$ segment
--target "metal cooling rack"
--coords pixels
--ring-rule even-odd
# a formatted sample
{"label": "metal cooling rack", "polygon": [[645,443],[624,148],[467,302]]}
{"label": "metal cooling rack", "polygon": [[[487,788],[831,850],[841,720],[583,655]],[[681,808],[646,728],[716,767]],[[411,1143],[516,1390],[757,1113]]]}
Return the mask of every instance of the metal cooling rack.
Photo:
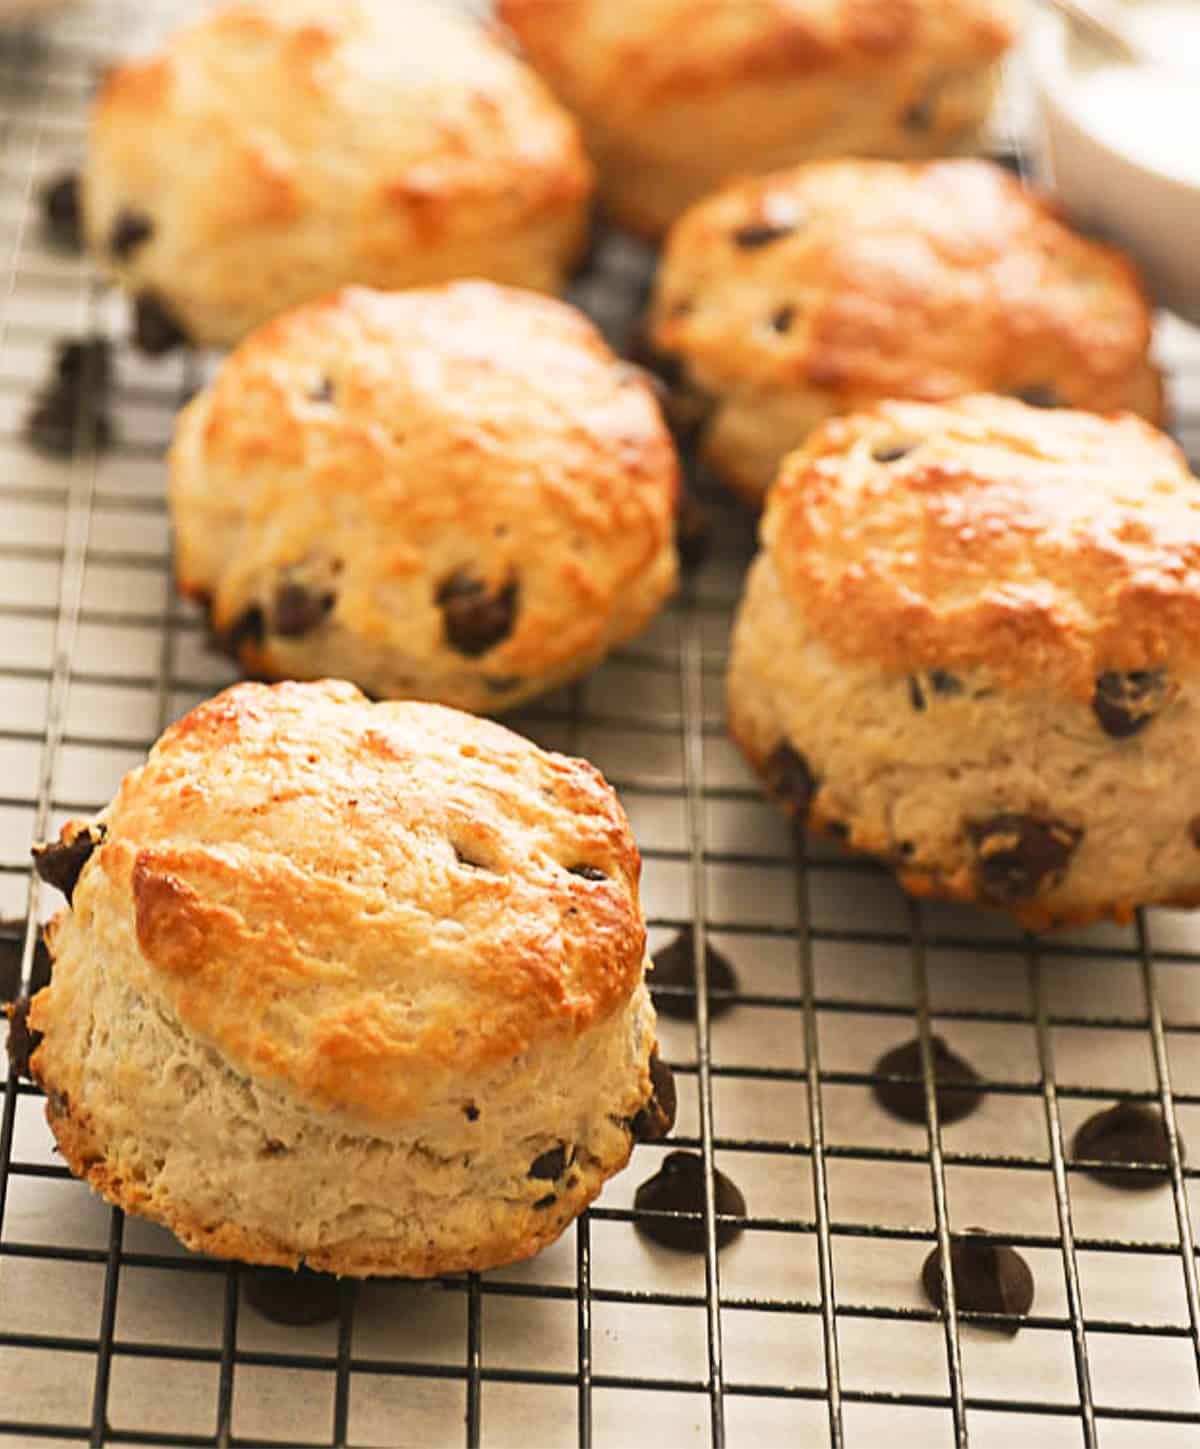
{"label": "metal cooling rack", "polygon": [[[1182,1140],[1200,1151],[1200,917],[1153,911],[1135,923],[1031,940],[992,916],[907,902],[884,873],[813,845],[803,859],[722,732],[721,684],[729,616],[752,545],[751,522],[714,498],[716,553],[648,634],[586,681],[513,721],[545,744],[590,756],[619,788],[645,854],[644,897],[655,945],[689,922],[736,963],[744,987],[733,1012],[709,1023],[701,995],[696,1028],[664,1019],[661,1034],[681,1091],[675,1143],[638,1148],[633,1165],[559,1243],[525,1266],[429,1283],[344,1283],[337,1322],[304,1330],[274,1327],[245,1304],[238,1267],[186,1254],[164,1231],[104,1207],[55,1158],[37,1092],[8,1077],[0,1126],[0,1444],[423,1446],[681,1445],[1014,1446],[1162,1449],[1200,1443],[1200,1316],[1193,1222],[1199,1170],[1184,1165]],[[32,201],[40,180],[77,156],[95,68],[180,11],[178,3],[94,0],[0,39],[0,841],[0,915],[26,919],[26,976],[38,923],[56,908],[29,873],[28,848],[70,814],[98,809],[168,720],[230,679],[204,647],[198,618],[172,597],[161,457],[176,408],[201,379],[201,360],[149,363],[117,348],[116,447],[54,463],[31,453],[20,425],[60,333],[124,334],[122,304],[42,238]],[[672,1144],[697,1148],[743,1187],[751,1214],[737,1243],[703,1259],[678,1259],[635,1234],[632,1193]],[[1038,1279],[1034,1313],[1014,1339],[988,1333],[973,1314],[932,1312],[917,1286],[923,1257],[967,1225],[1021,1246]],[[928,1130],[887,1120],[870,1098],[871,1064],[885,1047],[938,1030],[986,1074],[986,1106],[967,1122]],[[1115,1192],[1072,1168],[1066,1147],[1079,1120],[1118,1095],[1161,1104],[1172,1136],[1169,1182],[1139,1195]],[[576,295],[619,341],[645,290],[648,256],[611,237]],[[1169,323],[1160,335],[1184,442],[1200,451],[1200,344]]]}

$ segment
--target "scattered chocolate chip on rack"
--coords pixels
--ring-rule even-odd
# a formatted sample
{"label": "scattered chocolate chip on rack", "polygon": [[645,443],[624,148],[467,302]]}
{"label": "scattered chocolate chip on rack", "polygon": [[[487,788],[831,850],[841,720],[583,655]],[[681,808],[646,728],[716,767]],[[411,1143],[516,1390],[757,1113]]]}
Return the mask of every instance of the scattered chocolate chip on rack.
{"label": "scattered chocolate chip on rack", "polygon": [[[966,1233],[951,1237],[950,1262],[957,1312],[1004,1315],[1007,1321],[981,1323],[977,1326],[1015,1335],[1032,1306],[1035,1292],[1034,1278],[1027,1262],[1014,1248],[985,1236],[983,1229],[970,1229]],[[945,1310],[945,1293],[940,1253],[936,1246],[923,1263],[921,1280],[926,1296],[936,1309]]]}
{"label": "scattered chocolate chip on rack", "polygon": [[[873,1075],[881,1079],[873,1083],[872,1092],[877,1102],[894,1116],[909,1122],[922,1123],[926,1122],[926,1102],[920,1041],[913,1039],[889,1050],[877,1060],[872,1070]],[[979,1075],[971,1064],[952,1050],[940,1036],[934,1035],[930,1040],[939,1122],[943,1125],[954,1123],[973,1113],[981,1104],[985,1095],[980,1083]]]}
{"label": "scattered chocolate chip on rack", "polygon": [[[654,969],[649,978],[652,997],[658,1014],[682,1020],[692,1020],[695,1015],[696,996],[695,981],[695,936],[693,927],[689,925],[653,955]],[[708,1013],[710,1019],[723,1015],[733,1008],[739,983],[734,969],[727,959],[706,938],[705,949],[705,966],[707,982]]]}
{"label": "scattered chocolate chip on rack", "polygon": [[337,1318],[340,1310],[341,1290],[339,1279],[330,1274],[318,1273],[302,1268],[295,1271],[282,1268],[264,1267],[243,1270],[241,1276],[247,1302],[272,1322],[292,1326],[311,1326]]}
{"label": "scattered chocolate chip on rack", "polygon": [[[1088,1117],[1076,1131],[1072,1145],[1072,1156],[1084,1172],[1111,1186],[1136,1191],[1161,1187],[1168,1179],[1171,1159],[1169,1139],[1161,1110],[1156,1106],[1135,1101],[1121,1101]],[[1177,1138],[1180,1161],[1186,1156],[1182,1138]]]}
{"label": "scattered chocolate chip on rack", "polygon": [[[705,1252],[706,1238],[704,1218],[704,1161],[698,1153],[674,1150],[664,1158],[658,1172],[639,1186],[635,1194],[634,1205],[637,1211],[681,1215],[638,1217],[635,1224],[638,1231],[660,1245],[676,1251],[699,1254]],[[716,1243],[718,1248],[726,1247],[745,1231],[743,1223],[727,1220],[745,1217],[747,1209],[744,1195],[732,1180],[714,1167],[713,1174]]]}

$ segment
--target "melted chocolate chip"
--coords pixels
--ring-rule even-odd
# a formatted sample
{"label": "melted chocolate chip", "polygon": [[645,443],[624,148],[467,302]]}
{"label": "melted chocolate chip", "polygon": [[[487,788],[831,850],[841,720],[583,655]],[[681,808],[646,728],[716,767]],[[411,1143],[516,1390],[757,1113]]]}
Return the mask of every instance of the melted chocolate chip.
{"label": "melted chocolate chip", "polygon": [[793,304],[785,304],[777,309],[771,316],[769,324],[772,330],[780,335],[788,332],[795,318],[797,310]]}
{"label": "melted chocolate chip", "polygon": [[[671,1213],[704,1213],[704,1178],[703,1159],[697,1153],[674,1151],[665,1156],[657,1173],[639,1186],[634,1199],[635,1209]],[[701,1254],[705,1251],[705,1227],[703,1218],[646,1217],[635,1220],[636,1230],[663,1246],[677,1251]],[[714,1204],[718,1219],[715,1226],[717,1248],[726,1247],[744,1231],[743,1224],[720,1220],[720,1216],[743,1217],[746,1213],[745,1197],[730,1178],[714,1168]]]}
{"label": "melted chocolate chip", "polygon": [[1103,730],[1113,738],[1128,738],[1142,731],[1167,703],[1168,687],[1166,673],[1160,670],[1124,672],[1105,672],[1098,675],[1092,701],[1092,709]]}
{"label": "melted chocolate chip", "polygon": [[1017,391],[1012,395],[1029,406],[1046,409],[1052,409],[1062,406],[1062,402],[1055,388],[1049,384],[1042,383],[1028,386]]}
{"label": "melted chocolate chip", "polygon": [[80,180],[77,172],[66,172],[52,179],[46,184],[41,193],[42,212],[48,234],[59,246],[79,252],[83,247],[83,236],[80,200]]}
{"label": "melted chocolate chip", "polygon": [[34,847],[32,852],[37,873],[44,881],[60,891],[70,905],[80,875],[95,849],[106,838],[106,827],[102,825],[83,828],[69,841],[60,841]]}
{"label": "melted chocolate chip", "polygon": [[260,646],[265,638],[265,620],[263,612],[257,605],[245,609],[225,634],[216,638],[219,646],[236,660],[244,643]]}
{"label": "melted chocolate chip", "polygon": [[569,873],[589,881],[597,882],[607,880],[608,876],[602,869],[586,864],[580,864],[568,868]]}
{"label": "melted chocolate chip", "polygon": [[567,1147],[561,1143],[555,1147],[544,1152],[534,1159],[528,1171],[528,1176],[533,1179],[551,1181],[555,1181],[564,1173],[567,1163]]}
{"label": "melted chocolate chip", "polygon": [[910,701],[914,710],[921,712],[926,709],[926,700],[919,681],[916,676],[908,676],[908,685]]}
{"label": "melted chocolate chip", "polygon": [[794,233],[797,225],[792,222],[762,222],[743,225],[733,232],[731,238],[734,244],[741,249],[756,249],[769,245]]}
{"label": "melted chocolate chip", "polygon": [[680,495],[676,523],[677,534],[676,540],[680,561],[685,570],[697,569],[707,559],[711,538],[711,526],[708,512],[687,489],[682,489]]}
{"label": "melted chocolate chip", "polygon": [[1083,832],[1057,819],[1044,819],[1016,813],[998,815],[986,821],[967,824],[967,831],[977,851],[977,871],[983,894],[994,903],[1007,904],[1031,898],[1046,884],[1054,885],[1066,870]]}
{"label": "melted chocolate chip", "polygon": [[188,342],[186,331],[162,301],[152,293],[142,293],[137,296],[134,306],[134,322],[133,339],[136,346],[143,352],[152,356],[158,356]]}
{"label": "melted chocolate chip", "polygon": [[804,757],[789,744],[783,741],[774,749],[765,764],[764,772],[767,791],[801,823],[806,820],[817,787],[815,779]]}
{"label": "melted chocolate chip", "polygon": [[928,672],[928,680],[935,693],[948,697],[962,694],[964,690],[963,682],[956,676],[940,668],[935,668]]}
{"label": "melted chocolate chip", "polygon": [[284,638],[296,638],[310,633],[322,623],[334,607],[336,596],[332,593],[315,593],[300,584],[288,582],[280,585],[275,594],[272,612],[272,632]]}
{"label": "melted chocolate chip", "polygon": [[463,1111],[464,1115],[468,1121],[473,1122],[478,1121],[480,1114],[479,1108],[472,1102],[464,1104]]}
{"label": "melted chocolate chip", "polygon": [[554,1205],[557,1200],[556,1194],[550,1193],[534,1201],[532,1205],[533,1209],[538,1210],[544,1210]]}
{"label": "melted chocolate chip", "polygon": [[871,455],[874,461],[882,464],[886,464],[901,460],[914,450],[915,444],[907,443],[894,443],[892,444],[880,444],[873,449]]}
{"label": "melted chocolate chip", "polygon": [[121,208],[115,217],[109,236],[109,249],[112,255],[120,260],[127,260],[133,252],[150,239],[155,232],[151,219],[143,213],[131,208]]}
{"label": "melted chocolate chip", "polygon": [[[950,1245],[950,1265],[957,1309],[961,1311],[1010,1315],[1010,1322],[978,1325],[1014,1335],[1021,1326],[1019,1319],[1028,1314],[1034,1299],[1034,1279],[1027,1262],[1016,1250],[1006,1244],[992,1242],[974,1232],[953,1236]],[[924,1261],[921,1278],[925,1294],[936,1309],[945,1310],[945,1295],[940,1256],[936,1247]]]}
{"label": "melted chocolate chip", "polygon": [[317,1273],[304,1268],[293,1271],[282,1268],[253,1268],[243,1270],[242,1277],[247,1302],[272,1322],[292,1326],[310,1326],[337,1318],[340,1310],[340,1281],[331,1274]]}
{"label": "melted chocolate chip", "polygon": [[[905,1081],[878,1081],[872,1084],[872,1093],[878,1103],[891,1114],[905,1121],[924,1124],[927,1118],[920,1041],[914,1038],[884,1053],[873,1066],[872,1074],[878,1077],[911,1078]],[[981,1078],[971,1064],[951,1050],[939,1035],[930,1040],[939,1122],[944,1125],[959,1121],[973,1113],[982,1103],[985,1095],[979,1084]]]}
{"label": "melted chocolate chip", "polygon": [[42,1034],[30,1028],[28,1022],[30,998],[22,997],[5,1009],[9,1020],[7,1050],[11,1069],[17,1076],[31,1079],[30,1060],[42,1041]]}
{"label": "melted chocolate chip", "polygon": [[[20,993],[22,960],[26,923],[21,919],[0,921],[0,1002],[12,1002]],[[52,962],[44,939],[39,932],[35,943],[31,971],[30,996],[34,995],[49,982]]]}
{"label": "melted chocolate chip", "polygon": [[454,649],[468,657],[479,657],[511,634],[517,608],[517,584],[512,582],[490,593],[485,583],[465,573],[456,573],[442,584],[436,593],[436,603],[442,609],[447,640]]}
{"label": "melted chocolate chip", "polygon": [[[1110,1185],[1131,1190],[1150,1189],[1161,1186],[1170,1167],[1170,1151],[1165,1123],[1161,1112],[1156,1106],[1130,1101],[1124,1101],[1092,1115],[1078,1128],[1072,1143],[1072,1156],[1076,1159],[1106,1164],[1084,1168],[1090,1175]],[[1159,1172],[1129,1171],[1134,1165],[1157,1167]],[[1177,1139],[1181,1161],[1185,1155],[1183,1139]]]}
{"label": "melted chocolate chip", "polygon": [[651,1052],[648,1064],[652,1087],[651,1097],[629,1122],[630,1131],[635,1141],[644,1143],[658,1141],[667,1137],[675,1125],[677,1109],[677,1093],[673,1074],[669,1066],[661,1060],[657,1046]]}
{"label": "melted chocolate chip", "polygon": [[[695,1015],[696,994],[695,987],[694,930],[689,924],[668,944],[653,954],[654,969],[649,978],[654,1005],[661,1015],[683,1020],[692,1020]],[[713,1019],[729,1011],[734,1005],[733,996],[740,987],[733,966],[706,938],[705,955],[709,1018]]]}

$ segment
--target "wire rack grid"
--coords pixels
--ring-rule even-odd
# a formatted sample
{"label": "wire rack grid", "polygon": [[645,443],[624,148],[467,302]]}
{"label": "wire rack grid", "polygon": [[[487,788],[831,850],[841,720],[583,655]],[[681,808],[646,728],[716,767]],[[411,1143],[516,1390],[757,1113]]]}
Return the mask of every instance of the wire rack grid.
{"label": "wire rack grid", "polygon": [[[654,946],[688,924],[736,963],[741,983],[734,1010],[711,1021],[701,990],[694,1026],[663,1018],[660,1037],[680,1087],[680,1119],[672,1144],[639,1148],[633,1165],[560,1241],[528,1265],[426,1283],[342,1283],[337,1321],[304,1329],[273,1326],[246,1304],[240,1268],[186,1253],[164,1231],[105,1208],[55,1158],[37,1092],[9,1074],[0,1119],[0,1444],[389,1446],[721,1444],[1058,1446],[1157,1449],[1200,1443],[1200,1314],[1193,1223],[1199,1170],[1186,1166],[1184,1140],[1200,1141],[1200,920],[1176,912],[1035,940],[986,915],[910,902],[874,867],[792,839],[722,733],[721,683],[730,614],[753,543],[752,522],[715,496],[715,553],[646,636],[584,681],[513,720],[542,743],[591,757],[619,789],[644,852],[644,897]],[[29,452],[20,425],[60,333],[125,334],[121,307],[80,260],[56,252],[39,231],[33,199],[40,180],[77,155],[96,69],[180,13],[179,3],[94,0],[3,36],[0,46],[0,685],[0,915],[23,922],[26,980],[39,925],[54,908],[29,873],[28,847],[70,815],[98,808],[168,720],[230,679],[205,649],[199,618],[172,597],[162,458],[175,410],[204,377],[203,358],[150,363],[117,347],[114,446],[53,462]],[[1019,1246],[1037,1275],[1035,1310],[1015,1338],[989,1333],[985,1315],[931,1310],[918,1289],[921,1261],[967,1225]],[[1068,1153],[1074,1126],[1117,1096],[1159,1104],[1170,1130],[1170,1172],[1153,1191],[1121,1194],[1078,1171]],[[633,1189],[675,1145],[701,1152],[707,1179],[706,1254],[680,1259],[636,1235]],[[610,235],[575,296],[619,341],[644,298],[651,260],[637,246]],[[879,1052],[916,1034],[922,1044],[929,1128],[886,1119],[869,1093]],[[928,1054],[937,1031],[983,1070],[987,1102],[969,1122],[939,1125]],[[1184,443],[1200,448],[1200,344],[1169,320],[1159,336]],[[711,1175],[718,1164],[744,1189],[749,1208],[742,1237],[716,1253]]]}

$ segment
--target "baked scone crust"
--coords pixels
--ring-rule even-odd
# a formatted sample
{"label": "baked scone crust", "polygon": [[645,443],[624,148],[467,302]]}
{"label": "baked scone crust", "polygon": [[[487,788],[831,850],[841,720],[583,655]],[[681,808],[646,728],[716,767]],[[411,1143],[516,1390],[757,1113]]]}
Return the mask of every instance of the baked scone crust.
{"label": "baked scone crust", "polygon": [[[228,346],[280,311],[348,283],[382,287],[418,286],[470,275],[551,291],[558,289],[583,245],[593,177],[575,125],[534,74],[492,36],[448,7],[413,0],[240,0],[181,30],[158,55],[115,68],[106,78],[92,113],[83,195],[87,237],[97,256],[129,290],[160,302],[198,345]],[[152,231],[140,239],[121,224],[131,216],[146,220]]]}
{"label": "baked scone crust", "polygon": [[772,791],[799,821],[889,863],[910,893],[1001,906],[1031,929],[1130,916],[1138,904],[1200,904],[1200,802],[1185,784],[1200,741],[1200,489],[1175,445],[1137,419],[1034,409],[1007,399],[975,397],[944,406],[894,403],[827,424],[787,462],[763,520],[763,549],[752,568],[734,632],[727,688],[730,731]]}
{"label": "baked scone crust", "polygon": [[500,0],[498,10],[540,72],[581,121],[590,153],[597,163],[605,205],[621,223],[647,236],[659,236],[689,204],[733,178],[824,156],[917,157],[948,154],[974,145],[992,104],[998,62],[1014,39],[1021,10],[1019,0],[733,0],[646,0],[616,6],[608,0]]}
{"label": "baked scone crust", "polygon": [[[564,303],[483,283],[462,283],[394,295],[354,289],[297,310],[258,330],[226,360],[214,383],[181,414],[170,458],[170,502],[176,530],[176,574],[182,592],[206,600],[217,633],[237,637],[236,650],[246,671],[265,677],[345,676],[379,697],[424,697],[478,711],[495,712],[584,671],[616,644],[641,631],[675,586],[678,463],[656,401],[638,372],[617,360],[587,318]],[[472,656],[453,646],[444,612],[444,590],[456,577],[473,579],[495,596],[512,589],[512,628],[503,638]],[[294,582],[331,601],[328,612],[300,635],[278,616],[279,591]],[[260,624],[256,637],[239,624],[254,609]]]}
{"label": "baked scone crust", "polygon": [[654,347],[679,363],[689,384],[712,399],[700,447],[707,463],[751,502],[759,502],[784,456],[827,416],[860,410],[888,397],[938,401],[974,392],[1003,393],[1097,411],[1131,409],[1157,425],[1164,419],[1163,378],[1151,359],[1152,312],[1137,272],[1121,251],[1071,232],[1052,206],[993,163],[963,159],[925,163],[838,161],[809,164],[735,184],[691,209],[671,231],[657,279],[651,322]]}
{"label": "baked scone crust", "polygon": [[[49,934],[52,983],[33,1000],[29,1025],[44,1036],[30,1066],[48,1096],[48,1118],[71,1168],[119,1205],[162,1221],[191,1247],[264,1262],[298,1263],[339,1272],[424,1274],[512,1261],[551,1241],[629,1157],[632,1120],[650,1098],[654,1016],[644,987],[645,935],[637,894],[640,861],[613,792],[587,763],[546,753],[497,725],[427,704],[370,704],[352,685],[332,683],[235,686],[170,728],[96,821],[69,823],[64,840],[87,828],[98,842]],[[529,1175],[531,1162],[562,1144],[560,1170]]]}

